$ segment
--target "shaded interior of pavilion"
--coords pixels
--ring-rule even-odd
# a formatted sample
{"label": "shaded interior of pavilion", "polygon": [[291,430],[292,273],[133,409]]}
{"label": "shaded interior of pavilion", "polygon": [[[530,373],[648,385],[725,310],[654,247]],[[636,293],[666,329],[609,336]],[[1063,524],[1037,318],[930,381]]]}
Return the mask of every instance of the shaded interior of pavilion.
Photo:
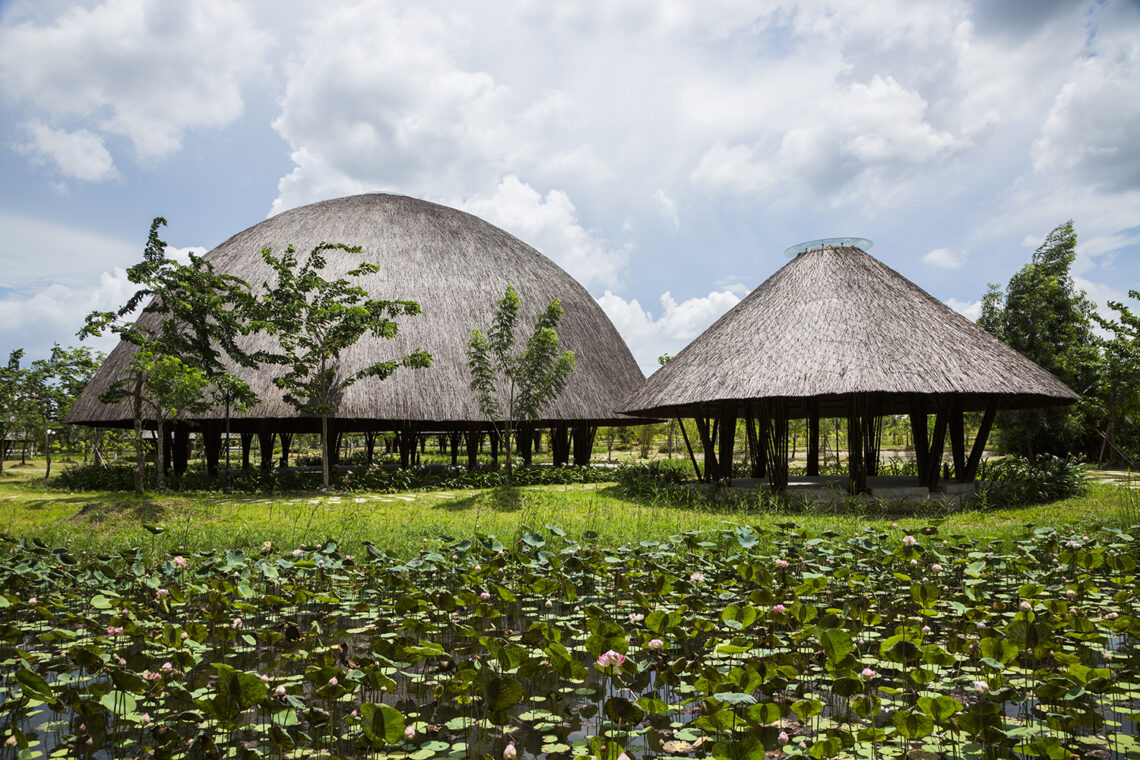
{"label": "shaded interior of pavilion", "polygon": [[[762,488],[808,496],[814,491],[841,492],[891,498],[916,498],[936,492],[957,493],[972,492],[998,410],[1058,405],[1058,400],[990,394],[932,394],[858,393],[803,397],[784,397],[718,401],[657,412],[695,421],[696,435],[691,437],[681,424],[684,442],[700,481],[727,483],[735,487]],[[916,474],[902,476],[880,472],[884,421],[887,416],[901,417],[909,427]],[[821,420],[837,419],[845,423],[845,475],[821,473],[820,463]],[[789,450],[791,420],[805,420],[806,462],[802,472],[791,473]],[[748,478],[734,477],[733,459],[743,449],[748,466]]]}
{"label": "shaded interior of pavilion", "polygon": [[[185,474],[193,458],[202,458],[208,475],[217,476],[227,465],[248,470],[255,467],[265,471],[296,466],[295,436],[320,434],[320,418],[295,418],[279,420],[231,420],[213,419],[178,421],[165,425],[164,468],[167,473]],[[450,461],[450,466],[475,470],[488,460],[494,469],[506,455],[499,430],[487,423],[378,424],[371,420],[330,420],[330,453],[333,467],[340,466],[350,438],[358,448],[356,460],[369,467],[383,460],[403,469],[423,466],[423,458],[429,451]],[[582,421],[520,423],[513,435],[513,456],[524,465],[531,464],[535,454],[548,453],[553,466],[588,465],[599,425]],[[153,441],[156,427],[150,422],[145,438]],[[638,420],[617,420],[618,425],[637,424]]]}

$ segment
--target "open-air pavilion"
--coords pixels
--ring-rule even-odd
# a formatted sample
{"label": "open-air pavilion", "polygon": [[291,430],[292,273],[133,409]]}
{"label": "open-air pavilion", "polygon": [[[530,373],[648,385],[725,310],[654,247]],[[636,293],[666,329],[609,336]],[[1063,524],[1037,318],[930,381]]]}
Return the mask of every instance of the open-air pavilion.
{"label": "open-air pavilion", "polygon": [[[1059,380],[864,251],[870,243],[857,239],[821,240],[788,250],[796,256],[648,379],[621,407],[623,414],[695,419],[699,441],[688,442],[695,466],[704,481],[730,479],[738,419],[745,419],[753,477],[764,477],[773,489],[788,488],[788,423],[796,418],[808,420],[807,484],[823,484],[819,474],[819,419],[845,418],[848,428],[848,476],[839,484],[853,493],[865,493],[877,475],[882,418],[887,415],[909,415],[919,478],[909,486],[933,491],[939,484],[948,437],[954,481],[973,483],[997,411],[1073,404],[1079,397]],[[964,414],[981,411],[980,427],[973,443],[966,440]],[[698,465],[693,446],[703,452],[703,467]]]}
{"label": "open-air pavilion", "polygon": [[[373,298],[418,301],[423,314],[400,318],[398,336],[387,340],[367,335],[339,355],[343,376],[379,360],[401,357],[421,348],[435,358],[430,369],[400,370],[386,380],[364,379],[342,391],[332,423],[332,436],[362,432],[371,447],[378,432],[394,431],[403,467],[413,462],[417,447],[428,434],[444,436],[455,464],[463,447],[470,467],[485,436],[495,453],[498,442],[491,425],[478,408],[467,363],[467,341],[473,329],[488,330],[496,303],[511,283],[520,295],[519,343],[530,335],[536,316],[556,297],[565,309],[558,330],[562,348],[574,351],[576,368],[565,390],[539,419],[519,428],[518,452],[528,462],[534,433],[546,430],[554,463],[588,463],[598,425],[637,425],[637,421],[613,412],[622,400],[643,384],[644,378],[625,343],[597,303],[577,281],[547,257],[501,229],[462,211],[404,196],[367,194],[320,202],[281,213],[230,238],[205,256],[219,272],[241,277],[257,292],[272,277],[260,251],[268,245],[277,255],[293,244],[300,259],[321,242],[360,245],[362,253],[328,252],[324,278],[335,279],[365,261],[381,268],[356,280]],[[272,382],[274,367],[234,370],[263,400],[254,408],[225,415],[223,407],[185,416],[175,423],[170,438],[173,470],[185,470],[190,431],[200,433],[209,470],[216,472],[221,439],[227,423],[248,452],[251,439],[258,438],[264,468],[271,467],[275,436],[279,438],[286,459],[292,434],[320,432],[320,418],[298,414]],[[107,405],[98,399],[127,369],[133,345],[120,341],[76,403],[65,421],[83,425],[128,428],[133,425],[130,400]],[[253,336],[247,349],[268,348],[269,335]]]}

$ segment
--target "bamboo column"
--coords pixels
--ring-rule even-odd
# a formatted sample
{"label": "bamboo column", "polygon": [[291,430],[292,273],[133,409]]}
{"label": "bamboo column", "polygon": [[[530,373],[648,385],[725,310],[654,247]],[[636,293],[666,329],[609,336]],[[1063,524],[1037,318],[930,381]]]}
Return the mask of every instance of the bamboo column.
{"label": "bamboo column", "polygon": [[813,477],[819,475],[820,427],[819,400],[814,398],[808,401],[808,441],[806,471],[806,476]]}

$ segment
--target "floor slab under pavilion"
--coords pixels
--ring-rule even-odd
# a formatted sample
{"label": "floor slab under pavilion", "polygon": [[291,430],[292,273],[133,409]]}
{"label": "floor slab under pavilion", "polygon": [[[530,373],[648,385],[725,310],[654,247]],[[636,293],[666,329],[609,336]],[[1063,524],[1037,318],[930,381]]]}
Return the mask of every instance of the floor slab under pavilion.
{"label": "floor slab under pavilion", "polygon": [[[978,486],[978,482],[962,483],[951,481],[941,482],[933,493],[918,483],[917,478],[906,476],[867,476],[868,493],[852,498],[848,492],[849,478],[844,475],[828,475],[823,476],[802,476],[790,478],[787,490],[788,497],[793,501],[820,503],[842,502],[854,498],[863,501],[912,502],[932,499],[958,501],[974,494]],[[732,478],[730,488],[744,490],[763,490],[771,487],[768,478]]]}

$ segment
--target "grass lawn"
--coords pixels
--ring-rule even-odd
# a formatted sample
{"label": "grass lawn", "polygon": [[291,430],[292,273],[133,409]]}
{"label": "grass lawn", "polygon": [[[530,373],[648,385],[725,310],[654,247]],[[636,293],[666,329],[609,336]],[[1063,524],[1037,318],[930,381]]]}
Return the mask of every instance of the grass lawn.
{"label": "grass lawn", "polygon": [[[831,531],[840,536],[854,535],[870,527],[906,530],[929,523],[932,518],[901,515],[874,516],[849,512],[756,512],[733,509],[693,508],[631,500],[622,496],[613,484],[546,486],[458,491],[424,491],[395,494],[345,493],[341,494],[225,495],[215,493],[149,494],[141,498],[122,492],[68,493],[42,486],[42,461],[23,466],[8,461],[0,478],[0,531],[16,537],[36,537],[51,545],[71,544],[73,551],[115,552],[132,546],[159,553],[230,548],[259,549],[267,540],[279,549],[333,539],[348,553],[360,552],[367,540],[395,556],[410,556],[425,544],[436,545],[441,537],[462,538],[481,533],[512,541],[528,531],[544,533],[551,524],[576,537],[593,530],[602,545],[612,546],[738,523],[782,533],[793,522],[798,532],[816,535]],[[1024,534],[1026,524],[1088,530],[1104,525],[1127,527],[1140,522],[1140,492],[1093,478],[1086,496],[1014,510],[958,512],[945,516],[942,532],[983,539],[1016,537]],[[145,528],[149,525],[162,530],[156,535]],[[67,465],[55,462],[54,472]]]}

